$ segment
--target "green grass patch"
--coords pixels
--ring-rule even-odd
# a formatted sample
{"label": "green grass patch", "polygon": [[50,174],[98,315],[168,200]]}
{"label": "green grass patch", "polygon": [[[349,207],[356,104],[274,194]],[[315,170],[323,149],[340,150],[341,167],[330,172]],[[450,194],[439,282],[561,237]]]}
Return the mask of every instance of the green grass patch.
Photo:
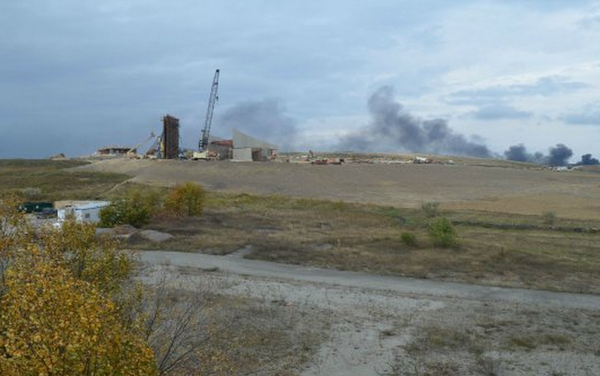
{"label": "green grass patch", "polygon": [[120,174],[70,170],[72,168],[88,164],[87,162],[74,160],[57,161],[47,160],[18,160],[0,160],[0,192],[16,191],[21,192],[25,189],[25,192],[32,191],[32,187],[36,192],[35,200],[44,200],[48,201],[63,200],[96,199],[103,193],[109,190],[117,184],[129,178],[127,175]]}

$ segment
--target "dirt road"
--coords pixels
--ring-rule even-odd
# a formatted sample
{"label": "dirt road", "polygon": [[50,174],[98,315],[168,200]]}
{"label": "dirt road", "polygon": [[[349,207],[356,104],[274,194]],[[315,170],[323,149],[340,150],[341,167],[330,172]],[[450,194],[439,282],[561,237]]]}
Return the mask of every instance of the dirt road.
{"label": "dirt road", "polygon": [[520,168],[461,165],[364,164],[331,165],[321,166],[291,163],[250,163],[149,160],[126,160],[120,159],[97,162],[77,169],[125,173],[133,176],[133,182],[168,185],[186,181],[195,181],[212,190],[266,194],[281,194],[290,196],[362,202],[404,207],[415,207],[426,201],[440,201],[443,207],[455,209],[470,209],[538,215],[549,210],[564,218],[600,219],[600,174],[571,171],[567,172],[557,172],[546,170],[531,170]]}
{"label": "dirt road", "polygon": [[[140,252],[140,259],[147,265],[141,278],[150,281],[165,270],[175,276],[185,272],[190,290],[204,281],[217,279],[227,281],[227,287],[221,293],[270,300],[285,301],[290,310],[290,318],[295,314],[315,320],[329,320],[332,330],[312,360],[303,371],[302,375],[410,375],[423,374],[424,370],[438,370],[439,374],[476,375],[484,374],[509,375],[600,375],[600,299],[596,296],[501,288],[380,276],[279,264],[242,258],[248,249],[228,256],[220,256],[186,253],[151,251]],[[313,313],[315,307],[326,314]]]}

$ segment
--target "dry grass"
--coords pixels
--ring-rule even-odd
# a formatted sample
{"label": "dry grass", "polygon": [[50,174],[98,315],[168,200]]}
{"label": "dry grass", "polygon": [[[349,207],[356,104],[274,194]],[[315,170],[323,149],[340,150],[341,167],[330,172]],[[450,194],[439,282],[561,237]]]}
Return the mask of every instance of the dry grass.
{"label": "dry grass", "polygon": [[[174,239],[158,245],[134,237],[128,245],[140,249],[160,249],[218,254],[227,254],[248,246],[252,246],[252,252],[246,257],[284,263],[301,264],[336,269],[507,286],[578,292],[600,293],[600,234],[574,232],[571,230],[600,227],[597,222],[556,219],[555,226],[544,225],[544,216],[520,216],[512,214],[465,212],[446,212],[441,214],[460,224],[456,226],[460,239],[460,247],[448,249],[434,247],[427,232],[427,225],[431,219],[420,210],[304,199],[295,199],[279,196],[234,195],[209,193],[204,216],[184,220],[155,222],[149,227],[175,235]],[[416,244],[406,244],[401,238],[406,231],[416,236]],[[511,225],[508,229],[492,228],[496,225]]]}
{"label": "dry grass", "polygon": [[[600,321],[595,316],[594,312],[583,310],[567,312],[560,310],[522,310],[481,304],[459,313],[441,310],[424,317],[415,318],[411,341],[404,347],[404,353],[399,355],[399,366],[406,366],[407,375],[510,375],[511,358],[517,354],[531,354],[534,359],[537,355],[550,353],[588,355],[595,356],[598,350],[597,335],[600,329]],[[402,330],[405,324],[399,323],[396,330]],[[543,367],[550,370],[555,366],[547,364]],[[455,369],[455,372],[442,372],[446,369]],[[543,374],[540,367],[538,374]]]}

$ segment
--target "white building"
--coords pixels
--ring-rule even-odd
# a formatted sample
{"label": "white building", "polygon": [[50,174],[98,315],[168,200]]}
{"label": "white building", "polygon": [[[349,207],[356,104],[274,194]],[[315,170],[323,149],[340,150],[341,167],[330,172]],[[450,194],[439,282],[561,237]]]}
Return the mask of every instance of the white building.
{"label": "white building", "polygon": [[276,155],[277,146],[250,136],[238,131],[234,128],[233,133],[233,160],[240,161],[267,161],[273,159]]}
{"label": "white building", "polygon": [[70,215],[74,215],[77,222],[81,222],[96,223],[100,221],[100,211],[105,207],[109,206],[111,202],[105,201],[89,201],[85,202],[79,202],[66,205],[57,209],[58,222],[62,222]]}

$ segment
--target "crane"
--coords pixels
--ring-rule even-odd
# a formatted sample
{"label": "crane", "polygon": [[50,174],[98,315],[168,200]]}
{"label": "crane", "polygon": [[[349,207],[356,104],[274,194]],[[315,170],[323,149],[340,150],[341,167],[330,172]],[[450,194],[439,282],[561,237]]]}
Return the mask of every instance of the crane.
{"label": "crane", "polygon": [[204,128],[201,133],[201,136],[199,142],[199,152],[206,151],[209,145],[209,139],[214,109],[215,105],[218,100],[218,83],[220,71],[219,69],[216,69],[213,80],[209,99]]}

